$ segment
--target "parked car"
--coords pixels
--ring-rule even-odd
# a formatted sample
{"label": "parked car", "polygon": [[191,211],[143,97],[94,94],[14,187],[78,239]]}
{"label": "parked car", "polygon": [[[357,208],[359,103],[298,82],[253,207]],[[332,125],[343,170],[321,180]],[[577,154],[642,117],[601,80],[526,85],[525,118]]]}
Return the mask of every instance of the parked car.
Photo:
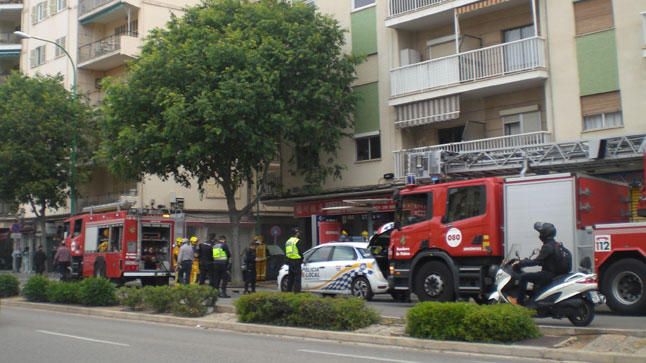
{"label": "parked car", "polygon": [[[369,243],[363,242],[334,242],[314,247],[303,254],[302,275],[302,290],[330,295],[342,294],[360,297],[370,301],[375,294],[388,292],[388,283],[380,270],[374,257],[367,249]],[[283,265],[277,279],[279,290],[286,291],[287,283],[288,265]]]}

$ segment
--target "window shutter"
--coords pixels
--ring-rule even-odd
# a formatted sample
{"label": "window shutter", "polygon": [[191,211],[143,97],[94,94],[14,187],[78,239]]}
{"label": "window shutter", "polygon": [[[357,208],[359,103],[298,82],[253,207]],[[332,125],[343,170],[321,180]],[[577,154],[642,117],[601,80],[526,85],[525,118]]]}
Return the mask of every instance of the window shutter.
{"label": "window shutter", "polygon": [[612,3],[612,0],[585,0],[575,2],[574,5],[575,25],[576,33],[578,35],[609,29],[614,26]]}
{"label": "window shutter", "polygon": [[37,13],[37,6],[33,6],[31,10],[32,10],[31,15],[32,24],[36,24],[38,22]]}
{"label": "window shutter", "polygon": [[581,104],[582,116],[587,116],[605,113],[617,112],[621,110],[621,101],[620,92],[616,91],[614,92],[610,92],[586,96],[581,96]]}
{"label": "window shutter", "polygon": [[41,49],[41,61],[38,63],[43,64],[46,62],[46,52],[47,46],[45,46],[43,45]]}
{"label": "window shutter", "polygon": [[49,15],[52,15],[57,13],[57,0],[49,0]]}
{"label": "window shutter", "polygon": [[36,49],[32,49],[30,52],[30,68],[34,68],[36,65]]}

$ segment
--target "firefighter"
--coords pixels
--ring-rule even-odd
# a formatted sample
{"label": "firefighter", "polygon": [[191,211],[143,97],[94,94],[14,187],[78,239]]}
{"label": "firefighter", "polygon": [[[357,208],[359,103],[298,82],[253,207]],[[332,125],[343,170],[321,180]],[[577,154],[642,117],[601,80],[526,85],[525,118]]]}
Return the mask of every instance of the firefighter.
{"label": "firefighter", "polygon": [[194,256],[192,267],[190,275],[190,284],[197,284],[198,280],[199,268],[199,260],[197,254],[197,246],[199,241],[198,237],[194,236],[193,235],[190,239],[191,246],[193,250]]}
{"label": "firefighter", "polygon": [[297,244],[300,242],[300,230],[294,227],[292,235],[286,242],[285,247],[287,262],[289,269],[287,279],[287,291],[292,293],[292,291],[297,293],[301,291],[301,271],[302,258]]}
{"label": "firefighter", "polygon": [[179,266],[177,262],[177,261],[179,250],[181,246],[183,238],[182,237],[178,237],[173,247],[172,254],[172,265],[176,271],[175,276],[175,283],[179,282],[178,281],[179,275]]}

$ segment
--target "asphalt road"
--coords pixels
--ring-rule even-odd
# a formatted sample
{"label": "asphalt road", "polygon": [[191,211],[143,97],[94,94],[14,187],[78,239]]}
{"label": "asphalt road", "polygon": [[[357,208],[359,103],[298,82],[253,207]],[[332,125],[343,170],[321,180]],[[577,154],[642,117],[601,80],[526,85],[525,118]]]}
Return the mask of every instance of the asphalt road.
{"label": "asphalt road", "polygon": [[353,362],[436,362],[459,363],[503,362],[545,362],[541,360],[484,356],[446,352],[430,352],[388,347],[339,343],[324,341],[237,333],[225,331],[108,319],[25,309],[3,307],[0,311],[0,342],[3,362],[49,362],[53,363],[90,362],[149,362],[153,363],[202,362],[278,362],[282,363]]}

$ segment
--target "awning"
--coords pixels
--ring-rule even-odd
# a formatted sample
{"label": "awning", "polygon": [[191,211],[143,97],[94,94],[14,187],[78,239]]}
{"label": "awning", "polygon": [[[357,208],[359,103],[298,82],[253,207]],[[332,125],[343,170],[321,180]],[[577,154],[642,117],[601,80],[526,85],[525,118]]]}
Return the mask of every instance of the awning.
{"label": "awning", "polygon": [[474,11],[491,6],[506,2],[509,0],[484,0],[478,2],[462,6],[456,9],[457,14],[463,14]]}
{"label": "awning", "polygon": [[399,128],[412,127],[431,123],[456,119],[460,116],[460,95],[454,95],[446,97],[432,99],[395,106],[396,110],[396,116],[395,127]]}

